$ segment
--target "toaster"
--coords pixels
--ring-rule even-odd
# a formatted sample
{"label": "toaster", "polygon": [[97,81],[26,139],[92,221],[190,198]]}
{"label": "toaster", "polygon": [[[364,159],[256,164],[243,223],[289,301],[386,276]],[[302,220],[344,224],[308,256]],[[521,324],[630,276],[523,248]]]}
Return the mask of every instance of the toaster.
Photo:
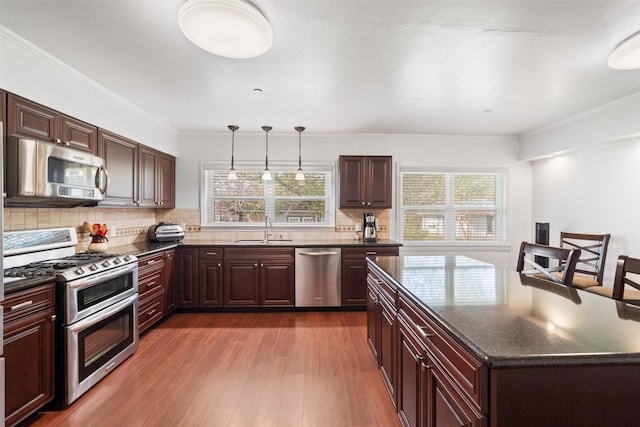
{"label": "toaster", "polygon": [[151,226],[148,231],[148,239],[153,242],[162,242],[179,241],[183,239],[185,235],[184,228],[180,225],[169,222],[161,222]]}

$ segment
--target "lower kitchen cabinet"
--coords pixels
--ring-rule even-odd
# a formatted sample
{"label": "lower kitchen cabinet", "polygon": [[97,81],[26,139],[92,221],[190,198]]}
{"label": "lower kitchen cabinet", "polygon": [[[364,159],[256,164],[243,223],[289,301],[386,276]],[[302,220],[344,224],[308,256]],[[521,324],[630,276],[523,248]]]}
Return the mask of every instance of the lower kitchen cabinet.
{"label": "lower kitchen cabinet", "polygon": [[222,296],[223,272],[223,252],[222,248],[206,248],[199,250],[199,259],[200,271],[198,283],[200,288],[199,297],[199,307],[221,307],[223,303]]}
{"label": "lower kitchen cabinet", "polygon": [[294,262],[294,248],[252,248],[248,250],[244,248],[226,248],[224,258],[224,307],[294,307],[294,283],[295,277]]}
{"label": "lower kitchen cabinet", "polygon": [[173,278],[173,274],[176,249],[171,249],[164,251],[164,270],[165,292],[165,315],[167,315],[174,311],[176,306],[176,295],[174,283]]}
{"label": "lower kitchen cabinet", "polygon": [[138,278],[139,314],[139,332],[142,333],[163,318],[165,313],[165,273],[164,269],[165,265],[163,252],[156,253],[139,257],[138,262]]}
{"label": "lower kitchen cabinet", "polygon": [[5,363],[5,425],[9,427],[15,425],[36,412],[54,398],[54,376],[55,308],[55,283],[49,284],[7,295],[4,303],[4,334],[3,339]]}
{"label": "lower kitchen cabinet", "polygon": [[399,253],[399,247],[395,246],[373,246],[364,248],[342,248],[342,306],[351,307],[359,307],[363,308],[367,306],[367,265],[366,258],[369,256],[397,256]]}
{"label": "lower kitchen cabinet", "polygon": [[188,247],[179,247],[176,252],[174,275],[176,302],[176,308],[197,308],[199,304],[198,265],[198,255],[199,249]]}

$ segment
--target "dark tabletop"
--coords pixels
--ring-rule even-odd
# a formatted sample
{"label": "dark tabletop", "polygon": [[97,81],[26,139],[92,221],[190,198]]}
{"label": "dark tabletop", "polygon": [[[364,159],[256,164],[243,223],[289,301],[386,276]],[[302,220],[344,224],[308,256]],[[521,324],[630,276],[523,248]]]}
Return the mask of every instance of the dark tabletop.
{"label": "dark tabletop", "polygon": [[373,267],[397,285],[437,323],[470,352],[491,366],[579,364],[590,363],[640,363],[640,307],[619,302],[608,298],[543,280],[523,278],[516,272],[462,256],[402,256],[369,258]]}

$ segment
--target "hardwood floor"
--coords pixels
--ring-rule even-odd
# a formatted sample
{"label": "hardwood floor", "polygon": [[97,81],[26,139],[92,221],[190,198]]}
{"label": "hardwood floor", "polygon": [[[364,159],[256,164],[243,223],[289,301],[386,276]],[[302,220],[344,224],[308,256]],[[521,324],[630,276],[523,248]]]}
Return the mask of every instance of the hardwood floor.
{"label": "hardwood floor", "polygon": [[283,426],[333,427],[338,426],[399,426],[399,420],[366,344],[366,314],[362,312],[299,312],[289,313],[178,313],[143,335],[138,352],[63,412],[43,412],[33,421],[31,426],[258,426],[262,427]]}

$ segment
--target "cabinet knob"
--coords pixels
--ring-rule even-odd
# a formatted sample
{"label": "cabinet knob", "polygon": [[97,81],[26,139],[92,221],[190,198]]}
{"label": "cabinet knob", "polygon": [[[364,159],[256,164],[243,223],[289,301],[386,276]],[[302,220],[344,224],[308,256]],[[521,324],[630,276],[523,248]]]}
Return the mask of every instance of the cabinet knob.
{"label": "cabinet knob", "polygon": [[424,360],[423,359],[420,363],[420,367],[422,372],[426,372],[428,370],[432,368],[424,362]]}
{"label": "cabinet knob", "polygon": [[365,202],[362,202],[363,207],[365,204]]}
{"label": "cabinet knob", "polygon": [[218,267],[221,267],[223,265],[220,263],[218,263]]}
{"label": "cabinet knob", "polygon": [[254,264],[255,267],[259,267],[258,266],[257,262],[256,264]]}
{"label": "cabinet knob", "polygon": [[57,317],[55,314],[50,317],[51,322],[54,322],[57,318]]}
{"label": "cabinet knob", "polygon": [[367,205],[371,205],[371,202],[367,202]]}

